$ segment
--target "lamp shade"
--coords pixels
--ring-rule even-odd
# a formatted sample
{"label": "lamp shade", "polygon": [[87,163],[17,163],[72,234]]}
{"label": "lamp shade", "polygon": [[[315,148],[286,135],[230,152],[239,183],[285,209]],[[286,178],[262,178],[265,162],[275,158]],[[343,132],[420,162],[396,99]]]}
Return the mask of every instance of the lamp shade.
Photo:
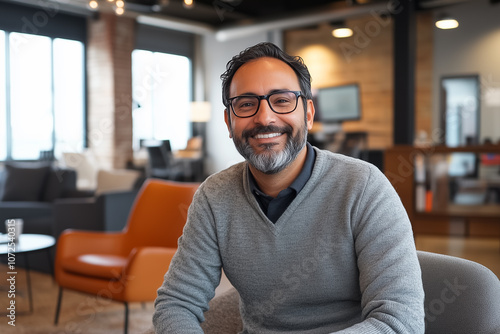
{"label": "lamp shade", "polygon": [[191,103],[191,117],[190,117],[192,122],[207,122],[210,120],[211,114],[211,106],[210,102],[202,101],[196,101]]}

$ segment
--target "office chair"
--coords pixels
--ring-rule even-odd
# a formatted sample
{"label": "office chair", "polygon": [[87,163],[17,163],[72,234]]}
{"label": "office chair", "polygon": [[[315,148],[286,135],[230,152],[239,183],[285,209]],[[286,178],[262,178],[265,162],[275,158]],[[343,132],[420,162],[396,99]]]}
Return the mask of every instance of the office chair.
{"label": "office chair", "polygon": [[115,301],[123,302],[125,306],[125,314],[124,333],[128,331],[128,303],[153,301],[156,297],[156,292],[163,282],[164,275],[177,248],[177,240],[182,234],[187,217],[187,211],[193,196],[199,184],[150,179],[145,182],[140,191],[129,215],[127,225],[121,232],[103,232],[67,230],[61,234],[57,246],[55,265],[55,280],[60,287],[54,324],[58,325],[63,289],[69,289],[108,298]]}
{"label": "office chair", "polygon": [[181,164],[175,163],[172,153],[170,142],[169,140],[164,140],[155,145],[148,145],[146,146],[148,154],[148,171],[147,173],[149,177],[178,181],[182,181],[184,178],[184,172]]}

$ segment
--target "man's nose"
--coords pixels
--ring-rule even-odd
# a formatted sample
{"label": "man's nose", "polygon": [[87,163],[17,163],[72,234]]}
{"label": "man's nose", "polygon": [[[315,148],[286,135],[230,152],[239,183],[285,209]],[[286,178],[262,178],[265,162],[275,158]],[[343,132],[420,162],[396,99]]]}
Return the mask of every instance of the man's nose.
{"label": "man's nose", "polygon": [[270,124],[275,122],[276,117],[276,113],[272,110],[269,103],[266,99],[261,99],[260,102],[259,108],[257,113],[254,117],[254,122],[264,125]]}

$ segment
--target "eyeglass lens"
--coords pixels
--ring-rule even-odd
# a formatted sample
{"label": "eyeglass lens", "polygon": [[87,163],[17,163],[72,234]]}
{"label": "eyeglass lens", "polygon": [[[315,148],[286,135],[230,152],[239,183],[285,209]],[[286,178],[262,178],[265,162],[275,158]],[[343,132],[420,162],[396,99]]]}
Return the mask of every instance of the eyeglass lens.
{"label": "eyeglass lens", "polygon": [[[286,92],[281,92],[270,94],[267,99],[272,110],[277,113],[288,113],[294,111],[297,105],[298,97],[294,92],[288,91]],[[237,116],[245,117],[246,116],[251,116],[256,113],[259,107],[261,97],[260,99],[258,96],[242,96],[236,98],[232,101],[232,105],[233,109]]]}

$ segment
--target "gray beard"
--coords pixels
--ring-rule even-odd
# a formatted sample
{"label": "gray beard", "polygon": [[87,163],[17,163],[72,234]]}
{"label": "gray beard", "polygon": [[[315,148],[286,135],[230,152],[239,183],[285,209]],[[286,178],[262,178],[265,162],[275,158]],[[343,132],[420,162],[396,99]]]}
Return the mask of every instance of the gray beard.
{"label": "gray beard", "polygon": [[[259,171],[265,174],[276,174],[288,167],[296,158],[300,151],[305,147],[307,138],[307,128],[304,123],[304,127],[294,136],[292,136],[293,129],[289,126],[283,128],[279,128],[274,126],[260,127],[248,132],[242,134],[242,137],[238,138],[233,134],[233,141],[238,151],[248,162],[252,166]],[[256,154],[248,142],[248,138],[252,135],[266,132],[282,132],[288,137],[284,149],[280,151],[274,151],[272,148],[273,145],[268,145],[263,153]]]}

